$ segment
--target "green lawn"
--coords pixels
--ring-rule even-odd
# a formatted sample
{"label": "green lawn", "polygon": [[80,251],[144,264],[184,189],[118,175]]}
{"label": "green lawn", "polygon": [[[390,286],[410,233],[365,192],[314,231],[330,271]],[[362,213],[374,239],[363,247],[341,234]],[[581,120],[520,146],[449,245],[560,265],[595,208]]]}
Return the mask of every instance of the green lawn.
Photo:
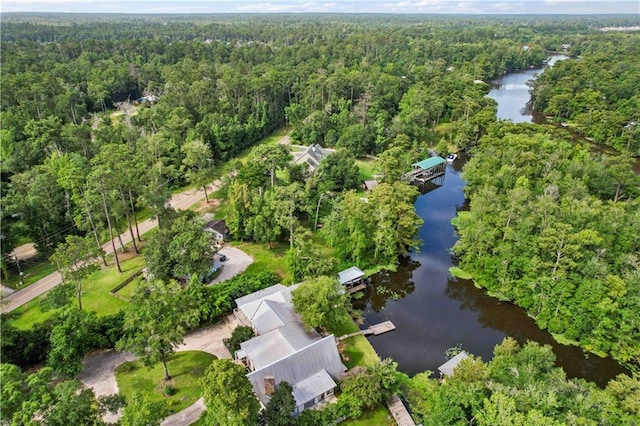
{"label": "green lawn", "polygon": [[328,331],[335,335],[337,338],[343,335],[352,333],[357,332],[359,328],[349,315],[343,308],[342,321],[336,325],[332,327],[330,327]]}
{"label": "green lawn", "polygon": [[44,296],[41,296],[14,310],[11,314],[16,316],[10,320],[10,324],[16,327],[17,329],[26,330],[32,329],[35,324],[44,322],[55,314],[56,310],[51,310],[43,312],[41,308],[40,303]]}
{"label": "green lawn", "polygon": [[[345,364],[348,368],[352,368],[356,366],[371,366],[379,362],[379,357],[370,343],[363,335],[358,335],[347,338],[340,343],[344,346],[344,352],[349,359],[345,360]],[[344,309],[343,321],[328,330],[337,337],[356,332],[360,329],[358,326],[351,318],[348,313]]]}
{"label": "green lawn", "polygon": [[366,412],[359,418],[355,420],[347,420],[340,425],[348,426],[394,426],[396,423],[391,417],[387,409],[383,406],[378,406],[375,410]]}
{"label": "green lawn", "polygon": [[[356,164],[359,169],[359,182],[367,180],[373,180],[373,166],[375,160],[368,158],[360,158],[356,160]],[[362,197],[366,197],[366,192],[360,187],[357,188],[357,194]]]}
{"label": "green lawn", "polygon": [[[143,260],[141,256],[137,256],[121,262],[122,274],[118,273],[111,260],[109,266],[96,272],[84,280],[82,301],[84,309],[97,312],[99,316],[113,314],[123,309],[128,303],[110,294],[110,290],[143,267]],[[40,306],[40,302],[47,294],[40,296],[15,310],[16,318],[12,320],[11,324],[20,329],[31,329],[34,324],[43,322],[54,315],[55,311],[43,312]]]}
{"label": "green lawn", "polygon": [[194,403],[201,395],[201,387],[199,381],[206,369],[216,357],[210,354],[199,351],[187,351],[173,354],[168,361],[168,369],[171,376],[171,385],[175,393],[169,397],[164,394],[165,384],[163,380],[164,372],[162,363],[158,363],[150,369],[143,366],[141,362],[137,361],[125,363],[116,368],[115,375],[121,395],[126,399],[132,397],[134,393],[142,393],[148,396],[150,400],[162,402],[169,413],[174,413],[182,410]]}
{"label": "green lawn", "polygon": [[140,275],[134,279],[125,286],[117,291],[117,295],[124,298],[128,300],[131,299],[132,296],[136,288],[139,284],[143,282],[144,279],[142,275]]}
{"label": "green lawn", "polygon": [[359,181],[369,180],[373,180],[373,166],[375,160],[368,158],[360,158],[356,160],[356,164],[359,169]]}
{"label": "green lawn", "polygon": [[268,136],[259,142],[258,144],[269,143],[273,143],[277,142],[283,137],[287,135],[291,130],[292,129],[288,127],[284,127],[275,131],[269,136]]}
{"label": "green lawn", "polygon": [[379,362],[379,357],[365,336],[359,335],[356,336],[350,337],[342,341],[344,345],[344,353],[348,356],[349,360],[345,360],[345,364],[349,369],[358,366],[373,366]]}
{"label": "green lawn", "polygon": [[87,278],[83,286],[83,296],[82,301],[84,309],[94,311],[100,316],[114,314],[123,309],[127,306],[127,302],[111,295],[110,291],[120,283],[138,271],[145,265],[142,256],[137,256],[121,262],[122,274],[118,273],[114,266],[110,262],[110,266],[99,271]]}
{"label": "green lawn", "polygon": [[11,276],[7,281],[3,281],[3,284],[13,289],[20,289],[24,288],[46,276],[56,271],[57,268],[46,260],[36,261],[32,262],[28,260],[21,263],[21,269],[24,274],[24,285],[20,284],[19,276],[17,272],[11,275]]}
{"label": "green lawn", "polygon": [[277,273],[283,280],[283,282],[289,282],[291,275],[284,256],[289,246],[287,243],[277,242],[272,244],[273,249],[269,249],[267,245],[263,245],[255,243],[233,241],[231,245],[243,251],[252,257],[254,261],[246,270],[250,273],[268,271]]}

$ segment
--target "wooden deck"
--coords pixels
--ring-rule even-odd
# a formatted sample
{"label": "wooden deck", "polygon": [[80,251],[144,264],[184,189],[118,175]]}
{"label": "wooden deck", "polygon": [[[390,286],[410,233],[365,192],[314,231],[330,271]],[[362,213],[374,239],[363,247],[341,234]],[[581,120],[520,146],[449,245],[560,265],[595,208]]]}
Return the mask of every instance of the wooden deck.
{"label": "wooden deck", "polygon": [[397,395],[393,395],[387,402],[387,406],[398,426],[414,426],[416,425],[403,403]]}
{"label": "wooden deck", "polygon": [[356,286],[347,289],[347,293],[350,294],[352,294],[361,290],[367,289],[365,288],[367,287],[366,283],[363,283]]}
{"label": "wooden deck", "polygon": [[360,334],[365,336],[370,335],[377,335],[392,331],[396,329],[395,325],[390,321],[385,321],[385,322],[374,325],[368,328],[363,330],[338,337],[338,340],[343,340],[347,338],[355,336]]}
{"label": "wooden deck", "polygon": [[385,321],[385,322],[374,325],[370,327],[374,335],[377,335],[392,331],[396,329],[395,325],[390,321]]}

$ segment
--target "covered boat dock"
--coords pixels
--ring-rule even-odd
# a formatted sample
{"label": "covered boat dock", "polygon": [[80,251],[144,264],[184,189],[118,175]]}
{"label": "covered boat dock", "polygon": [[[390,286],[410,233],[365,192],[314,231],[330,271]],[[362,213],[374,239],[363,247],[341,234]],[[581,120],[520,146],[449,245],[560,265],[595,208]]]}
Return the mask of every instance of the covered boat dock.
{"label": "covered boat dock", "polygon": [[412,170],[403,175],[403,180],[413,183],[421,184],[428,181],[445,174],[446,166],[446,161],[440,157],[431,157],[416,163],[412,164]]}

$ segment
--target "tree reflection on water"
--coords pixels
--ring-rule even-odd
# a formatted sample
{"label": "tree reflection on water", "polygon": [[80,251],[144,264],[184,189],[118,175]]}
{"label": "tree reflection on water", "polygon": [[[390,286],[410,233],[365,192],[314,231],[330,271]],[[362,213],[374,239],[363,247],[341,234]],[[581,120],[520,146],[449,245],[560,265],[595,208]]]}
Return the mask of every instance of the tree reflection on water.
{"label": "tree reflection on water", "polygon": [[402,258],[399,266],[396,271],[383,271],[376,274],[371,277],[371,283],[364,294],[365,296],[351,302],[355,309],[364,310],[368,303],[375,312],[379,312],[384,309],[388,300],[398,300],[403,298],[412,293],[415,289],[415,283],[413,280],[413,271],[419,267],[420,263],[407,257],[408,258]]}

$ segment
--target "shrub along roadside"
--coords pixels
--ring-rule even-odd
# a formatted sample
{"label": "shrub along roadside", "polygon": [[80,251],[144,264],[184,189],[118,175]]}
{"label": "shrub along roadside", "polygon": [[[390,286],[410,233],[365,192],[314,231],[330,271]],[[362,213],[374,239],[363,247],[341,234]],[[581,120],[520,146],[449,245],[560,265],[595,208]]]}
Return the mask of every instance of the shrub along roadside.
{"label": "shrub along roadside", "polygon": [[227,313],[231,312],[234,307],[234,299],[241,297],[274,285],[281,281],[279,276],[272,272],[260,272],[258,273],[244,273],[224,282],[215,285],[207,286],[200,284],[196,280],[192,280],[188,287],[188,291],[194,291],[200,310],[200,326],[214,323]]}
{"label": "shrub along roadside", "polygon": [[[268,287],[281,281],[277,275],[270,272],[262,272],[253,274],[242,274],[220,284],[210,286],[196,285],[188,287],[187,291],[191,290],[197,292],[198,302],[200,309],[200,325],[212,324],[233,309],[233,300],[243,296]],[[51,349],[50,338],[52,330],[60,321],[56,319],[51,319],[45,322],[35,324],[31,330],[21,330],[11,325],[12,314],[0,315],[2,331],[2,338],[0,344],[0,355],[3,362],[10,363],[26,368],[45,363]],[[91,324],[90,336],[97,336],[91,342],[87,342],[87,352],[94,349],[113,348],[122,335],[123,312],[119,312],[113,315],[99,316]]]}

